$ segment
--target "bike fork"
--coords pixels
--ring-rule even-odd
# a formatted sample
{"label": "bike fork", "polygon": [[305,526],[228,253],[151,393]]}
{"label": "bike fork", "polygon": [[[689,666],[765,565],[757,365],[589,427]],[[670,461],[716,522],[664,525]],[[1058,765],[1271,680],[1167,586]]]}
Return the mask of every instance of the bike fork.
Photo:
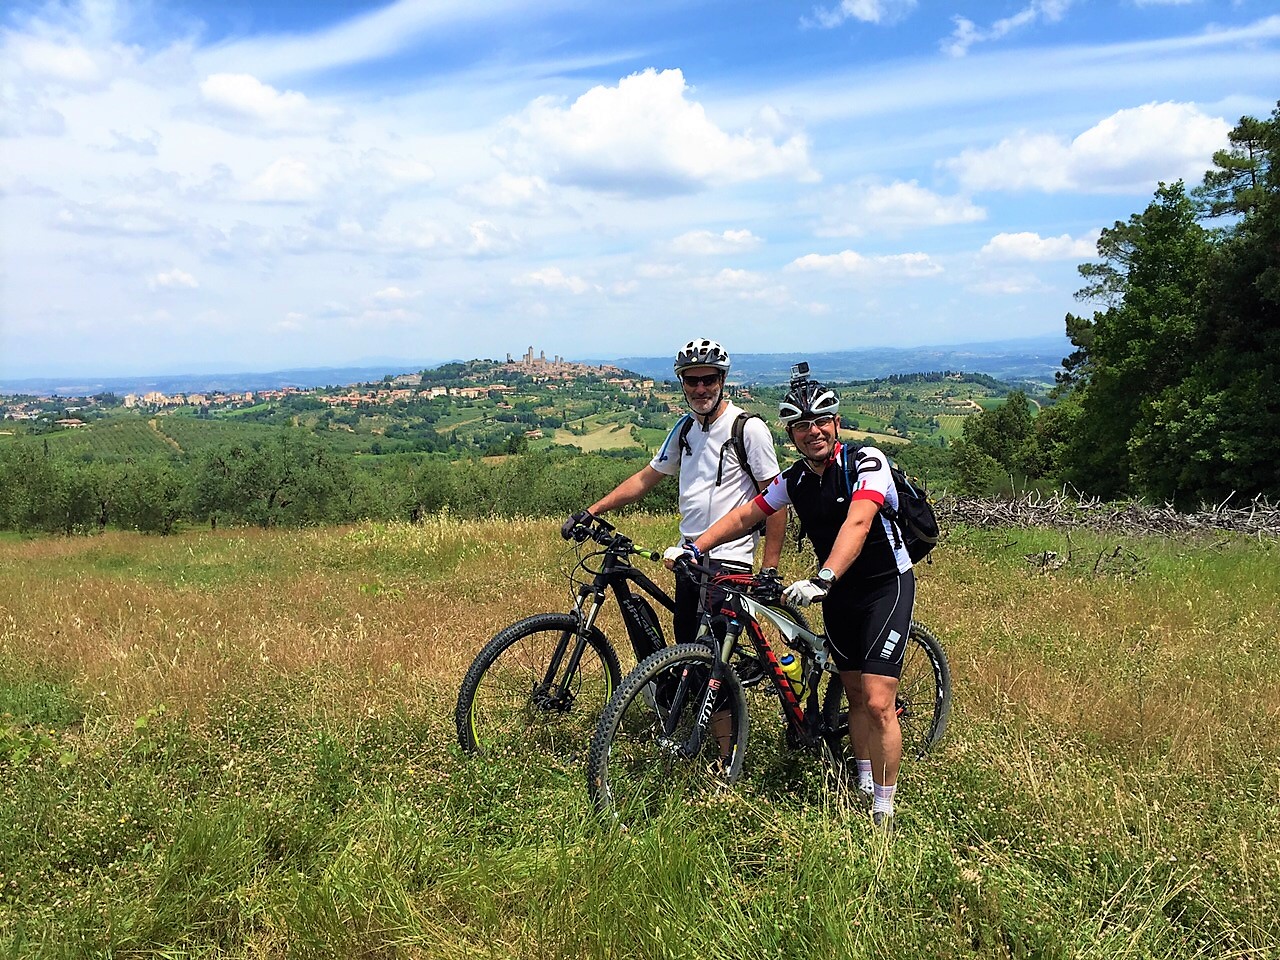
{"label": "bike fork", "polygon": [[[575,604],[579,625],[577,631],[572,634],[566,631],[554,650],[540,684],[535,689],[535,694],[541,697],[548,706],[553,705],[567,709],[572,699],[569,683],[577,673],[589,636],[602,604],[602,597],[596,594],[584,618],[582,608],[588,593],[580,594]],[[572,636],[575,640],[572,650],[568,650],[569,641]],[[569,655],[565,664],[566,651]],[[561,675],[563,680],[556,681]],[[565,668],[561,672],[562,662]]]}

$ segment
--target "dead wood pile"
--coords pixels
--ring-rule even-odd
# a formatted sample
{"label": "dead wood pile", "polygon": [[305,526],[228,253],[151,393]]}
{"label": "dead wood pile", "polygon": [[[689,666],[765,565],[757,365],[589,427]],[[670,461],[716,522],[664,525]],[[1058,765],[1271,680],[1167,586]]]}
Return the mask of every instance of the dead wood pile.
{"label": "dead wood pile", "polygon": [[1158,533],[1178,535],[1200,532],[1231,531],[1262,537],[1280,537],[1280,508],[1259,498],[1238,506],[1229,506],[1230,499],[1194,513],[1179,512],[1169,505],[1158,506],[1134,502],[1118,503],[1084,499],[1063,493],[1051,496],[1027,494],[1011,500],[958,497],[947,494],[938,498],[934,503],[940,524],[961,523],[977,527],[1080,527],[1118,533]]}

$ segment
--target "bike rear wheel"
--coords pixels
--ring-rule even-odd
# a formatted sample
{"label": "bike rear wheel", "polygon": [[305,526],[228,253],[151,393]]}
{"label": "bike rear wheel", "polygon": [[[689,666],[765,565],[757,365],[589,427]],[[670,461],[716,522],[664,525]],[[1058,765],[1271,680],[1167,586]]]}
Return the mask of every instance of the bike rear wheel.
{"label": "bike rear wheel", "polygon": [[[896,706],[901,729],[904,758],[923,759],[945,734],[951,709],[951,676],[948,662],[940,643],[929,630],[919,623],[912,621],[905,650]],[[835,727],[841,714],[847,714],[848,702],[842,684],[834,683],[829,686],[824,711],[828,724]]]}
{"label": "bike rear wheel", "polygon": [[[620,682],[621,670],[617,655],[602,631],[595,628],[583,637],[576,615],[547,613],[526,618],[502,630],[487,643],[470,666],[460,688],[455,713],[458,743],[465,752],[490,758],[521,757],[534,753],[558,756],[570,762],[581,762],[601,711]],[[569,675],[570,657],[580,643],[583,649],[575,670]]]}
{"label": "bike rear wheel", "polygon": [[[739,779],[746,751],[749,722],[745,692],[735,672],[728,665],[718,693],[709,689],[715,653],[705,644],[682,644],[652,654],[629,674],[602,713],[591,746],[588,762],[588,790],[597,811],[628,827],[640,826],[660,815],[670,804],[687,801],[715,792]],[[700,744],[695,742],[694,731],[709,692],[714,712]]]}

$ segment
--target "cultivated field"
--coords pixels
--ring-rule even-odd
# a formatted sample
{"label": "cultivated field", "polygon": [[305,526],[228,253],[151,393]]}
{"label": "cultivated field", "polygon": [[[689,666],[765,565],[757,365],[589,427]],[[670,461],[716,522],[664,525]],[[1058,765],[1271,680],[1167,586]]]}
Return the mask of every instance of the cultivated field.
{"label": "cultivated field", "polygon": [[[158,538],[127,535],[0,542],[0,949],[4,956],[393,957],[835,957],[1280,957],[1280,567],[1271,541],[1125,539],[1142,563],[1118,573],[1094,573],[1094,556],[1118,543],[1072,533],[1074,563],[1043,575],[1023,555],[1066,548],[1054,532],[954,530],[922,573],[918,614],[947,645],[956,684],[949,735],[930,759],[904,767],[897,830],[888,844],[872,833],[863,813],[837,803],[807,760],[788,762],[768,743],[772,700],[752,694],[753,740],[740,790],[686,805],[654,828],[618,834],[589,815],[579,766],[533,755],[495,764],[461,758],[453,745],[452,710],[458,679],[482,642],[513,618],[567,605],[558,521],[459,522],[443,518],[421,524],[285,532],[224,531]],[[675,540],[674,519],[638,517],[623,522],[640,542],[660,547]],[[790,553],[787,573],[809,573]]]}

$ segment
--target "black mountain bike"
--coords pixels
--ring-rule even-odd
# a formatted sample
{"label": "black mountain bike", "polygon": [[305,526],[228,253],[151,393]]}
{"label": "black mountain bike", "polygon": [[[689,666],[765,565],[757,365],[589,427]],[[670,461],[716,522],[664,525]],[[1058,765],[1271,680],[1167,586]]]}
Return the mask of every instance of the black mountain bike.
{"label": "black mountain bike", "polygon": [[635,556],[658,562],[661,554],[638,546],[601,517],[593,517],[572,531],[579,558],[568,577],[578,588],[571,612],[545,613],[525,618],[503,629],[486,644],[469,667],[460,688],[455,713],[458,742],[467,753],[498,757],[509,751],[521,757],[530,750],[567,755],[584,750],[600,712],[620,682],[622,674],[618,653],[596,622],[611,590],[616,598],[637,662],[666,646],[657,614],[645,594],[670,612],[675,600],[631,564]]}
{"label": "black mountain bike", "polygon": [[[728,621],[722,637],[706,629],[695,643],[672,646],[650,655],[626,677],[603,711],[592,740],[588,760],[588,789],[597,810],[627,825],[652,820],[671,800],[731,785],[740,777],[746,754],[750,722],[746,695],[736,667],[746,656],[763,670],[781,704],[787,746],[813,754],[826,765],[833,784],[846,784],[847,696],[823,636],[810,631],[781,601],[778,581],[723,573],[712,579],[727,592],[724,614]],[[926,628],[912,622],[897,703],[905,757],[923,758],[943,734],[950,714],[951,686],[949,666],[940,644]],[[786,675],[768,635],[776,632],[801,661],[800,690]]]}

